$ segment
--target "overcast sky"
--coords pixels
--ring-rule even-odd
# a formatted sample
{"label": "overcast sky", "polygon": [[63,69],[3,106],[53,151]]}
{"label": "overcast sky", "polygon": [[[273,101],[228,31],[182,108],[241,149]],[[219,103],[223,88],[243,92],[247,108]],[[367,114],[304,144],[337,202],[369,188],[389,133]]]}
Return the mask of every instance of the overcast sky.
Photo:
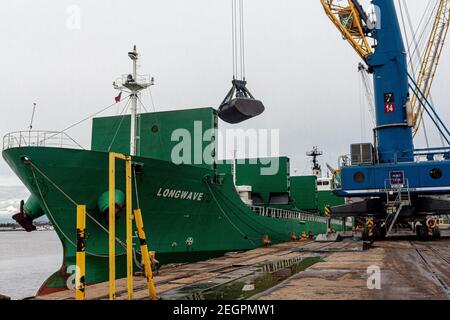
{"label": "overcast sky", "polygon": [[[38,103],[34,126],[38,130],[60,130],[80,119],[112,103],[115,93],[111,85],[113,80],[130,70],[130,61],[126,54],[133,44],[137,45],[142,58],[140,72],[154,75],[157,85],[152,89],[157,111],[199,107],[217,107],[229,89],[232,74],[231,47],[231,0],[152,0],[132,1],[104,0],[100,1],[30,0],[1,0],[0,5],[0,33],[1,37],[0,74],[0,135],[19,130],[26,130],[29,124],[33,101]],[[254,95],[265,102],[266,111],[263,115],[239,126],[246,128],[272,128],[281,130],[280,153],[289,156],[298,174],[310,173],[308,160],[305,153],[317,144],[324,152],[323,161],[336,165],[338,156],[349,152],[349,144],[370,139],[371,122],[368,113],[364,112],[365,123],[361,126],[361,88],[357,67],[359,58],[337,32],[324,13],[319,0],[245,0],[246,60],[249,87]],[[450,112],[448,106],[448,85],[450,78],[450,48],[447,44],[444,50],[441,63],[433,90],[433,97],[437,109],[446,123],[450,123]],[[89,146],[91,121],[67,132],[85,146]],[[67,28],[68,8],[72,5],[79,6],[81,15],[80,29]],[[416,24],[424,10],[428,0],[408,0],[409,9]],[[14,183],[13,174],[2,159],[0,165],[0,184]],[[419,138],[416,145],[423,146],[423,139]],[[433,130],[433,143],[439,142]],[[148,104],[149,96],[143,96],[144,102]]]}

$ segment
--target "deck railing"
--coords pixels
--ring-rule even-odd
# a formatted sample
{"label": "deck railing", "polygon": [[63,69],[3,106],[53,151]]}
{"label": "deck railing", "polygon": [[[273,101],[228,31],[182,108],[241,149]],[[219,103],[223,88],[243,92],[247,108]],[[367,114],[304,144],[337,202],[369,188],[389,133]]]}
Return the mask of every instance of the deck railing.
{"label": "deck railing", "polygon": [[[262,216],[281,219],[290,219],[304,221],[323,223],[327,223],[327,218],[325,217],[319,216],[298,211],[286,210],[287,209],[274,208],[258,206],[249,206],[254,212]],[[331,219],[331,224],[340,224],[343,222],[338,219]]]}
{"label": "deck railing", "polygon": [[20,147],[50,147],[61,148],[84,149],[82,146],[67,134],[65,132],[49,131],[16,131],[18,132],[7,133],[3,138],[3,150]]}

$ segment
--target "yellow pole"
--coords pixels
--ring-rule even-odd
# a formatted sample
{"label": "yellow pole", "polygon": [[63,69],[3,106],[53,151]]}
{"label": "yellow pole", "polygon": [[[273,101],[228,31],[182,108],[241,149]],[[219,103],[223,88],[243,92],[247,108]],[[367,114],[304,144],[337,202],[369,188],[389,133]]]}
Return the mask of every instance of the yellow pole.
{"label": "yellow pole", "polygon": [[126,162],[126,235],[127,257],[127,279],[128,297],[129,301],[133,299],[133,255],[132,248],[133,250],[132,237],[132,182],[131,161],[131,157],[127,157]]}
{"label": "yellow pole", "polygon": [[86,205],[77,205],[77,237],[76,268],[76,300],[85,300],[85,234],[86,212]]}
{"label": "yellow pole", "polygon": [[143,221],[141,211],[140,209],[135,209],[134,214],[139,238],[142,257],[144,264],[145,273],[148,286],[149,296],[151,300],[158,300],[156,289],[154,284],[151,264],[144,230],[143,225]]}
{"label": "yellow pole", "polygon": [[109,296],[110,300],[115,300],[115,153],[109,153]]}

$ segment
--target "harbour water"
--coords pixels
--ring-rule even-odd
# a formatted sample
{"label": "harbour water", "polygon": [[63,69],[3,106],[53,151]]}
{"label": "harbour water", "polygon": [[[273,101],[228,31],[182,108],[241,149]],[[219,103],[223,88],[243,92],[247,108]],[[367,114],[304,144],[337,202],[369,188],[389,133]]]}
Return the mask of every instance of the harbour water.
{"label": "harbour water", "polygon": [[39,231],[28,233],[21,231],[12,231],[8,232],[0,232],[0,294],[8,296],[12,299],[21,299],[35,295],[42,283],[61,266],[62,260],[62,248],[59,239],[54,231]]}
{"label": "harbour water", "polygon": [[8,185],[4,176],[0,176],[0,223],[9,223],[14,222],[11,218],[13,214],[18,213],[20,201],[28,198],[29,194],[28,190],[22,185]]}

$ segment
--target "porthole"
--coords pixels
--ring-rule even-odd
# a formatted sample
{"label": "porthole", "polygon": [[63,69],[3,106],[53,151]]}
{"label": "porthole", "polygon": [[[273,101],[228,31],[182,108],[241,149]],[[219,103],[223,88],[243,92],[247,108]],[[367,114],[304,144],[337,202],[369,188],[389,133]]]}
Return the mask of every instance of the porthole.
{"label": "porthole", "polygon": [[151,129],[151,130],[153,133],[157,133],[159,130],[158,126],[157,125],[153,125]]}
{"label": "porthole", "polygon": [[363,183],[365,180],[365,176],[363,172],[358,172],[354,174],[354,181],[358,183]]}
{"label": "porthole", "polygon": [[435,168],[430,170],[430,174],[431,178],[435,179],[439,179],[441,178],[443,174],[442,175],[442,170],[438,168]]}

